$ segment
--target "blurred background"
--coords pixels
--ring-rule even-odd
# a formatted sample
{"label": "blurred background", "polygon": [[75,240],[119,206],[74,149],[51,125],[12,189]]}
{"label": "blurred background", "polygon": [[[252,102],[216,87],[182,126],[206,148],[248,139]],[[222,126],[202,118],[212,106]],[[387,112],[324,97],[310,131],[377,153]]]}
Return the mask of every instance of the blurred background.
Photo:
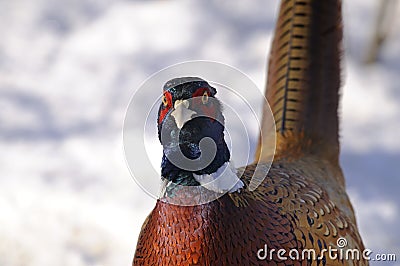
{"label": "blurred background", "polygon": [[[232,65],[249,75],[260,88],[264,88],[267,58],[279,1],[262,0],[246,1],[198,1],[58,0],[12,1],[0,0],[0,266],[37,265],[130,265],[141,224],[156,202],[143,192],[131,178],[124,159],[122,141],[123,118],[131,96],[148,76],[169,65],[183,61],[197,59],[215,60]],[[379,12],[380,0],[345,0],[343,9],[345,30],[343,73],[344,84],[340,109],[341,123],[341,160],[347,181],[348,191],[355,208],[361,233],[366,246],[376,253],[397,253],[397,262],[371,263],[375,265],[400,265],[400,195],[398,191],[400,183],[400,31],[399,6],[390,8],[395,16],[385,28],[388,32],[374,63],[366,65],[364,61],[370,61],[374,33]]]}

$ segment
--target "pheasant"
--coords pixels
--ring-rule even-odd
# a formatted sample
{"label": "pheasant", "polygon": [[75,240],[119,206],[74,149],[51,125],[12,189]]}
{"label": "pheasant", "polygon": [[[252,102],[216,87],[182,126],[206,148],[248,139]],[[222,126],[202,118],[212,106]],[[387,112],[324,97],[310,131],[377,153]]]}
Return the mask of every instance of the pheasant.
{"label": "pheasant", "polygon": [[[358,231],[353,209],[345,190],[345,182],[339,163],[338,119],[337,112],[339,98],[341,43],[342,37],[341,4],[340,0],[282,0],[270,57],[266,92],[275,120],[277,137],[275,157],[270,169],[260,186],[250,192],[249,185],[250,179],[255,173],[256,166],[267,167],[268,150],[263,145],[258,146],[255,162],[243,168],[243,174],[238,178],[230,160],[230,153],[224,139],[224,119],[220,103],[216,97],[217,90],[203,79],[191,77],[176,78],[166,83],[163,89],[163,96],[158,115],[159,138],[163,147],[162,171],[163,185],[161,197],[144,223],[139,237],[133,262],[134,265],[368,265],[368,261],[361,256],[338,256],[343,247],[337,240],[346,240],[346,248],[361,252],[365,249]],[[182,187],[201,188],[212,193],[222,194],[217,199],[201,204],[188,204],[197,194]],[[205,150],[201,143],[202,138],[213,139],[216,157],[203,167],[202,154]],[[179,159],[181,155],[197,163],[187,168],[180,166]],[[262,126],[263,138],[269,132],[265,122]],[[336,249],[337,253],[328,254],[328,249]],[[311,250],[315,252],[305,256]]]}

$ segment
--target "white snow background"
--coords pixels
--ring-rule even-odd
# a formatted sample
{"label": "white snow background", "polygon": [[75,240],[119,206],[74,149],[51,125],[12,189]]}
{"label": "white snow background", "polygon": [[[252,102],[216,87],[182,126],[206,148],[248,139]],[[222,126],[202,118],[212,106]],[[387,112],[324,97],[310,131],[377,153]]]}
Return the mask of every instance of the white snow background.
{"label": "white snow background", "polygon": [[[124,115],[132,94],[148,76],[169,65],[183,61],[197,59],[215,60],[229,64],[248,74],[260,88],[264,88],[267,57],[279,1],[256,0],[252,1],[148,1],[62,0],[8,1],[0,1],[0,266],[45,265],[130,265],[141,224],[154,205],[154,200],[145,194],[132,179],[125,163],[122,144],[122,131]],[[370,39],[379,0],[344,0],[345,39],[344,82],[341,110],[341,158],[350,196],[355,207],[361,233],[367,247],[377,252],[396,253],[400,261],[400,192],[400,87],[399,18],[394,22],[393,29],[377,64],[367,68],[361,63]],[[397,265],[387,262],[378,265]]]}

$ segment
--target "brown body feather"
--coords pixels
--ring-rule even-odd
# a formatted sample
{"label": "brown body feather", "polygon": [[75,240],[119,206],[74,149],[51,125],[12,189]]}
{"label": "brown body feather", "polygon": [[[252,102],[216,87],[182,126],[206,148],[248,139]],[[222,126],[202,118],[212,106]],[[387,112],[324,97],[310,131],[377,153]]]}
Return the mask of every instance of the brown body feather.
{"label": "brown body feather", "polygon": [[[241,193],[227,194],[217,200],[210,203],[196,206],[176,206],[159,200],[143,226],[136,251],[134,265],[366,265],[366,261],[330,259],[327,255],[322,259],[317,260],[323,249],[330,247],[337,248],[337,238],[344,237],[348,242],[348,248],[355,248],[362,251],[364,247],[353,220],[346,215],[320,186],[304,177],[306,173],[301,169],[288,171],[298,167],[289,163],[273,165],[262,185],[252,192],[246,190]],[[301,255],[304,249],[314,249],[317,256],[315,260],[298,259],[279,260],[275,251],[270,259],[269,254],[265,260],[259,260],[256,253],[266,245],[268,250],[274,249],[297,250]],[[250,177],[254,174],[255,165],[248,165],[242,179],[248,186]]]}
{"label": "brown body feather", "polygon": [[[276,156],[270,171],[261,185],[254,191],[245,190],[225,195],[214,202],[196,206],[176,206],[159,200],[143,226],[138,242],[133,265],[368,265],[366,260],[347,260],[331,259],[327,256],[319,260],[280,260],[275,253],[271,259],[257,260],[257,251],[267,245],[269,249],[296,249],[301,253],[305,249],[313,248],[318,256],[323,248],[335,248],[339,237],[344,237],[349,242],[346,248],[363,250],[363,244],[357,228],[353,210],[346,194],[343,175],[338,163],[339,144],[337,112],[340,82],[340,45],[342,33],[340,0],[282,0],[269,66],[267,96],[275,118],[278,138]],[[241,178],[247,186],[254,173],[255,165],[248,165]],[[262,154],[263,148],[259,147],[258,153]],[[263,155],[259,164],[263,165]],[[264,127],[264,135],[268,133]]]}

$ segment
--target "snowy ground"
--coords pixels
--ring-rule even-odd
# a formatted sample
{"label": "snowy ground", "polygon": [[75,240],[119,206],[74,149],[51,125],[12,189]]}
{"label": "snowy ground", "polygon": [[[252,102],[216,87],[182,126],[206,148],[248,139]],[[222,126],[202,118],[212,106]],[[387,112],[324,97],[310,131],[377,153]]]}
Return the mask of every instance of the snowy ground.
{"label": "snowy ground", "polygon": [[[151,74],[171,64],[186,60],[203,59],[220,61],[235,66],[246,73],[262,88],[265,80],[266,51],[269,47],[278,1],[236,1],[235,6],[219,1],[123,1],[73,0],[67,1],[45,0],[0,1],[0,265],[4,266],[31,265],[130,265],[141,223],[154,204],[154,200],[145,194],[133,181],[125,164],[122,143],[122,124],[125,111],[134,90]],[[345,82],[342,105],[342,163],[347,180],[349,193],[356,209],[361,232],[367,246],[377,252],[396,252],[400,261],[400,194],[398,190],[400,182],[400,89],[400,55],[399,50],[400,32],[394,27],[378,65],[366,68],[360,63],[370,36],[378,0],[347,0],[344,6],[346,38]]]}

